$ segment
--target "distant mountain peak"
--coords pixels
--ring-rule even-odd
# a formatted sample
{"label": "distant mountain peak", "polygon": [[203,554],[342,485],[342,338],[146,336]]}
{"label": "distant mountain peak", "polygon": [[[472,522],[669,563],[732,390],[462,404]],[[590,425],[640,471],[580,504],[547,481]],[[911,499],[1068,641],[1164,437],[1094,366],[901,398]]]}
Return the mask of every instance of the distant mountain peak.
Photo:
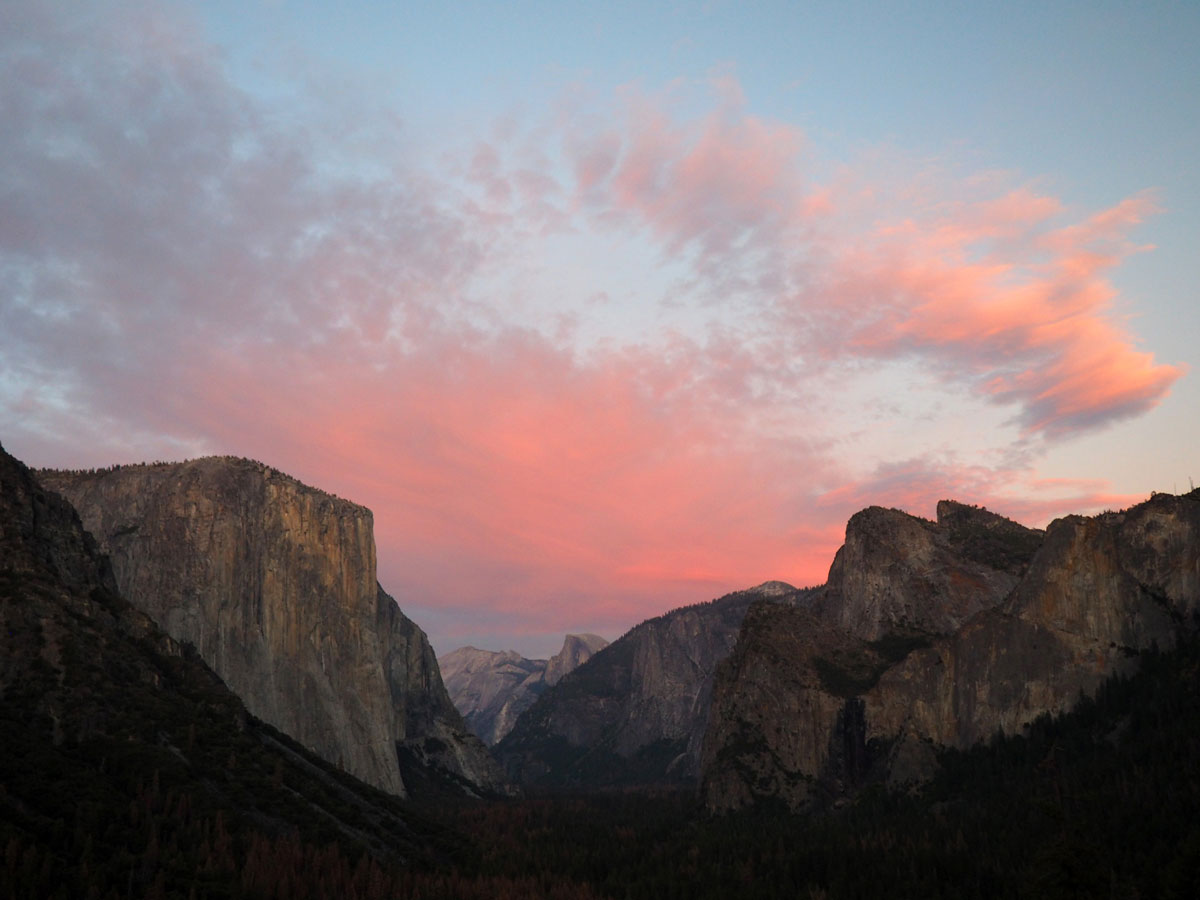
{"label": "distant mountain peak", "polygon": [[749,589],[749,592],[756,593],[766,597],[776,597],[795,593],[797,589],[792,585],[782,581],[776,580],[770,580]]}
{"label": "distant mountain peak", "polygon": [[490,651],[469,647],[459,648],[439,658],[439,664],[449,695],[471,730],[489,745],[495,744],[508,734],[521,712],[528,708],[544,690],[575,669],[608,644],[607,640],[595,634],[566,634],[560,651],[548,660],[526,659],[514,650]]}
{"label": "distant mountain peak", "polygon": [[523,715],[496,750],[512,778],[529,785],[592,787],[690,781],[698,771],[700,745],[710,705],[712,679],[717,666],[733,648],[742,619],[753,603],[786,602],[805,594],[782,582],[767,582],[757,587],[734,592],[713,600],[677,608],[640,623],[545,692]]}

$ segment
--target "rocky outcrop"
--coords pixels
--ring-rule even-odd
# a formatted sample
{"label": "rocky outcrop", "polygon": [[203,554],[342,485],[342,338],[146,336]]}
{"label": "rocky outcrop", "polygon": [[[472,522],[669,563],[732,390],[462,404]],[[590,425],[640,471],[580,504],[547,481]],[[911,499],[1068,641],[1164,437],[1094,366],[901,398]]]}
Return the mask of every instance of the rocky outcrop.
{"label": "rocky outcrop", "polygon": [[493,745],[510,731],[520,713],[530,706],[544,687],[545,660],[530,660],[513,651],[488,651],[464,646],[439,658],[439,663],[449,695],[462,716],[468,728],[488,745]]}
{"label": "rocky outcrop", "polygon": [[[200,880],[208,892],[231,896],[246,887],[242,861],[283,834],[296,849],[290,860],[342,846],[347,868],[370,856],[391,865],[431,858],[435,837],[406,804],[345,774],[247,713],[241,702],[191,648],[176,641],[118,594],[111,567],[66,501],[0,448],[0,767],[5,774],[0,792],[0,821],[12,858],[45,860],[45,865],[12,867],[0,879],[2,896],[185,896]],[[317,873],[319,866],[296,863],[277,882]],[[64,836],[64,822],[75,822],[76,841]],[[129,848],[148,844],[152,851],[130,857]]]}
{"label": "rocky outcrop", "polygon": [[1026,528],[988,511],[943,500],[938,506],[938,521],[933,523],[897,510],[872,507],[855,514],[847,525],[845,543],[836,554],[827,581],[813,601],[813,607],[825,620],[858,637],[873,641],[896,631],[921,634],[952,633],[974,614],[997,604],[1013,589],[1043,535],[1040,531]]}
{"label": "rocky outcrop", "polygon": [[482,745],[466,729],[443,687],[434,654],[424,636],[378,585],[371,511],[307,486],[259,463],[231,458],[207,458],[185,463],[125,466],[94,472],[41,472],[42,480],[73,502],[87,528],[110,557],[119,590],[177,640],[190,643],[257,716],[363,780],[396,794],[406,794],[403,765],[435,768],[468,789],[494,790],[504,779]]}
{"label": "rocky outcrop", "polygon": [[605,639],[595,634],[569,634],[565,636],[563,645],[559,652],[550,658],[546,663],[544,681],[547,686],[554,686],[566,675],[575,670],[602,649],[610,643]]}
{"label": "rocky outcrop", "polygon": [[548,660],[533,660],[522,657],[514,651],[486,651],[471,647],[460,648],[440,658],[439,663],[447,691],[470,729],[491,747],[509,733],[521,713],[530,706],[546,688],[555,684],[609,643],[604,638],[591,634],[576,635],[568,634],[560,652]]}
{"label": "rocky outcrop", "polygon": [[752,601],[787,602],[802,594],[787,584],[772,582],[709,602],[679,609],[638,625],[546,691],[519,719],[510,733],[495,749],[512,778],[530,785],[591,787],[689,781],[697,775],[701,740],[710,708],[712,677],[718,662],[732,650],[741,621]]}
{"label": "rocky outcrop", "polygon": [[[1200,599],[1200,492],[1183,497],[1160,495],[1125,512],[1056,520],[1029,554],[1033,533],[960,505],[939,504],[939,523],[914,524],[891,514],[895,530],[879,527],[880,513],[873,509],[852,519],[846,542],[866,517],[875,543],[841,554],[831,570],[830,585],[808,609],[755,606],[746,617],[737,647],[716,678],[714,707],[704,745],[702,785],[707,804],[714,809],[733,809],[771,796],[795,808],[848,795],[866,783],[885,781],[895,786],[924,779],[933,770],[938,746],[966,748],[1000,730],[1014,734],[1039,715],[1064,710],[1110,675],[1134,666],[1139,649],[1171,646],[1182,629],[1193,628]],[[936,634],[933,628],[949,629],[973,604],[977,611],[949,633]],[[856,558],[866,574],[844,575],[849,558]],[[1010,591],[997,602],[998,585],[1017,572]],[[852,609],[847,613],[829,603],[833,596]],[[878,572],[894,574],[897,590]],[[905,562],[904,548],[916,550]]]}

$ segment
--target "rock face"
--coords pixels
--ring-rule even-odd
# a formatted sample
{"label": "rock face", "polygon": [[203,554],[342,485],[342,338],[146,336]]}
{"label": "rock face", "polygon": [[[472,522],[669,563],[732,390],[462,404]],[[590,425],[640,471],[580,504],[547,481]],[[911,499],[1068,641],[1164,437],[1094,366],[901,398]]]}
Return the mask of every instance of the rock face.
{"label": "rock face", "polygon": [[976,509],[942,502],[937,525],[871,509],[851,519],[845,547],[831,567],[830,581],[807,608],[755,605],[746,616],[737,647],[717,674],[713,712],[704,742],[702,789],[709,807],[725,811],[773,797],[796,809],[849,794],[865,784],[884,781],[897,786],[924,779],[934,769],[937,746],[965,748],[1001,730],[1013,734],[1042,713],[1062,711],[1113,673],[1134,667],[1139,649],[1172,646],[1181,629],[1194,628],[1200,599],[1200,491],[1181,498],[1162,494],[1125,512],[1056,520],[1042,535]]}
{"label": "rock face", "polygon": [[609,643],[603,638],[593,634],[569,635],[565,637],[562,649],[549,660],[530,660],[513,651],[487,651],[469,647],[460,648],[438,659],[448,693],[470,729],[491,747],[509,733],[521,713],[530,706],[547,687],[552,686]]}
{"label": "rock face", "polygon": [[518,715],[532,703],[544,685],[545,660],[530,660],[513,651],[488,651],[464,646],[438,659],[449,696],[463,717],[467,727],[488,745],[493,745],[511,729]]}
{"label": "rock face", "polygon": [[[189,825],[219,810],[227,827],[296,834],[318,846],[327,846],[331,830],[380,857],[403,857],[421,849],[401,804],[328,765],[251,716],[240,701],[192,649],[169,637],[146,615],[121,597],[109,563],[66,499],[41,485],[27,468],[0,448],[0,769],[9,774],[0,793],[0,819],[29,846],[43,845],[47,858],[71,864],[49,824],[73,818],[85,832],[97,821],[92,875],[115,868],[102,857],[129,832],[129,809],[150,810],[142,785],[158,794],[159,780],[187,794]],[[155,869],[149,861],[132,872],[128,864],[119,865],[120,891],[149,897]],[[221,876],[211,872],[211,884],[219,884]]]}
{"label": "rock face", "polygon": [[875,640],[896,631],[925,634],[953,632],[975,613],[998,604],[1014,587],[1027,561],[1041,541],[1042,534],[984,510],[944,500],[938,506],[937,524],[894,510],[872,507],[855,514],[847,525],[845,542],[834,558],[826,585],[817,595],[812,606],[824,620],[866,640]]}
{"label": "rock face", "polygon": [[544,678],[546,686],[554,686],[566,675],[573,671],[610,643],[607,640],[595,634],[569,634],[565,636],[563,645],[559,652],[547,661]]}
{"label": "rock face", "polygon": [[258,463],[230,458],[207,458],[185,463],[126,466],[91,473],[42,472],[42,481],[68,498],[111,561],[119,590],[178,641],[189,642],[256,715],[357,777],[392,793],[406,794],[404,766],[431,767],[468,789],[496,790],[503,778],[483,746],[468,732],[443,687],[435,657],[424,635],[377,584],[371,511],[312,488]]}
{"label": "rock face", "polygon": [[637,626],[544,692],[495,749],[511,777],[528,785],[592,787],[689,781],[696,777],[701,743],[711,702],[711,683],[716,666],[733,648],[741,621],[752,601],[788,602],[803,594],[787,584],[772,582],[710,602],[678,609]]}

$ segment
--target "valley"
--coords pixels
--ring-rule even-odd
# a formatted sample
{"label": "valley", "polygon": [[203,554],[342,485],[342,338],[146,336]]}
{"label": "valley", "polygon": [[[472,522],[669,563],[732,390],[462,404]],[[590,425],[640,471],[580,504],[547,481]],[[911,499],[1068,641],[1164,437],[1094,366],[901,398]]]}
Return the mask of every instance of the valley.
{"label": "valley", "polygon": [[2,572],[5,660],[2,674],[4,895],[16,897],[145,896],[580,897],[858,897],[886,879],[891,896],[1184,896],[1200,867],[1200,840],[1191,821],[1200,789],[1191,774],[1200,760],[1200,493],[1156,496],[1124,511],[1059,519],[1042,531],[948,500],[933,521],[874,507],[852,517],[825,584],[801,589],[776,581],[650,618],[609,644],[597,635],[570,635],[549,661],[466,647],[436,660],[423,634],[376,581],[370,513],[252,461],[224,458],[73,473],[30,471],[5,453]]}

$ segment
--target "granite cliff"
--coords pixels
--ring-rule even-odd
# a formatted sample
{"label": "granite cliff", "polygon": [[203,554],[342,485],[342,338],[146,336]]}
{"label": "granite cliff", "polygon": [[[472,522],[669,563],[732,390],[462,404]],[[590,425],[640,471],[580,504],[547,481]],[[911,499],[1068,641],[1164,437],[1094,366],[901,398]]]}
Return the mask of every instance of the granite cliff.
{"label": "granite cliff", "polygon": [[804,594],[786,584],[771,582],[709,602],[677,609],[636,626],[543,693],[518,719],[515,727],[494,749],[513,780],[530,785],[587,787],[691,781],[697,776],[701,739],[710,708],[712,679],[717,663],[733,649],[739,627],[749,605],[756,600],[781,603]]}
{"label": "granite cliff", "polygon": [[937,524],[894,511],[868,510],[853,517],[826,586],[798,606],[756,605],[747,613],[736,648],[718,672],[702,763],[702,792],[710,808],[726,811],[772,797],[793,808],[837,800],[872,782],[901,786],[925,779],[934,769],[938,747],[966,748],[998,732],[1017,733],[1040,714],[1063,711],[1113,673],[1132,670],[1142,649],[1171,647],[1184,630],[1194,629],[1200,597],[1200,491],[1181,497],[1159,495],[1124,512],[1056,520],[1043,534],[962,504],[939,503]]}
{"label": "granite cliff", "polygon": [[494,745],[509,733],[521,713],[531,705],[546,688],[552,686],[609,643],[603,638],[592,634],[567,634],[560,652],[549,659],[530,660],[513,651],[488,651],[470,647],[459,648],[439,658],[439,665],[447,691],[469,728],[489,746]]}
{"label": "granite cliff", "polygon": [[190,646],[176,641],[120,595],[110,566],[66,499],[42,486],[28,469],[0,448],[0,773],[0,838],[8,848],[10,863],[0,880],[3,896],[183,896],[198,883],[227,895],[238,884],[248,845],[257,841],[260,852],[279,834],[315,853],[332,854],[348,871],[365,856],[401,862],[425,855],[430,838],[415,831],[413,812],[398,800],[343,773],[254,717]]}
{"label": "granite cliff", "polygon": [[123,466],[92,472],[40,472],[41,480],[73,503],[88,530],[111,559],[118,589],[177,641],[188,642],[244,702],[249,711],[360,779],[400,796],[410,792],[405,778],[427,784],[430,771],[468,791],[501,790],[504,778],[485,748],[466,728],[445,691],[429,641],[378,584],[371,511],[305,485],[259,463],[234,458],[206,458],[184,463]]}
{"label": "granite cliff", "polygon": [[936,524],[896,510],[871,507],[854,515],[847,524],[845,541],[833,560],[826,584],[813,595],[812,608],[826,622],[863,639],[876,640],[897,632],[936,634],[953,632],[975,613],[998,604],[1012,590],[1042,538],[1042,532],[1025,527],[985,510],[943,500],[938,506]]}
{"label": "granite cliff", "polygon": [[576,669],[610,643],[596,634],[566,634],[561,650],[549,659],[546,664],[544,680],[546,685],[551,687],[557,684],[563,677]]}

